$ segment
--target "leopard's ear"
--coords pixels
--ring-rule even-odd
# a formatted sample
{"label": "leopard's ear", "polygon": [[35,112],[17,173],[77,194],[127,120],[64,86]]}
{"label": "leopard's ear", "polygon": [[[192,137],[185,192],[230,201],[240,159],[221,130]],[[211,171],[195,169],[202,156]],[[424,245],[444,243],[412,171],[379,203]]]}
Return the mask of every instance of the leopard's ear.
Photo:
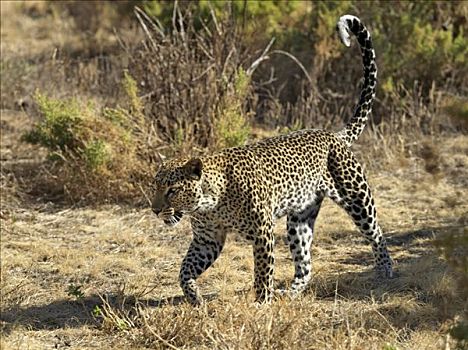
{"label": "leopard's ear", "polygon": [[203,164],[201,159],[199,158],[192,158],[183,166],[185,173],[190,177],[198,181],[201,177],[203,169]]}

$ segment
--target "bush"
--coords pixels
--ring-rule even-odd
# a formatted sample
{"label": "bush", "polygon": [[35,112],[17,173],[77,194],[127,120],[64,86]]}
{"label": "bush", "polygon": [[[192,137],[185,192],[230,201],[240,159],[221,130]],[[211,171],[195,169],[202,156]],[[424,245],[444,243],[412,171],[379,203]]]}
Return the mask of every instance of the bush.
{"label": "bush", "polygon": [[84,118],[81,112],[81,107],[75,99],[59,100],[50,98],[36,91],[35,97],[35,101],[44,120],[35,126],[33,130],[24,135],[24,140],[34,144],[39,144],[47,148],[52,152],[64,151],[68,149],[72,151],[79,147],[76,133],[81,128]]}
{"label": "bush", "polygon": [[127,97],[125,107],[106,108],[101,110],[89,103],[81,103],[75,99],[56,99],[37,92],[35,98],[42,120],[34,126],[32,130],[23,136],[24,141],[45,146],[49,151],[49,161],[53,163],[53,169],[60,173],[57,179],[74,202],[84,199],[99,200],[106,200],[114,198],[131,198],[138,194],[140,182],[148,179],[150,165],[145,158],[144,145],[144,136],[145,130],[150,130],[146,120],[141,112],[142,106],[137,93],[136,83],[129,74],[125,72],[122,85]]}
{"label": "bush", "polygon": [[220,110],[217,114],[217,118],[215,124],[215,133],[217,145],[219,148],[239,146],[245,144],[250,134],[250,127],[248,118],[249,114],[245,109],[245,103],[248,95],[251,91],[251,80],[249,75],[241,68],[240,68],[236,75],[235,79],[233,83],[234,87],[232,94],[225,97],[221,104]]}
{"label": "bush", "polygon": [[252,54],[239,44],[242,40],[232,18],[222,17],[217,19],[213,13],[210,21],[202,29],[198,28],[194,10],[189,6],[185,9],[178,8],[173,12],[172,30],[160,27],[158,23],[139,13],[141,22],[147,31],[145,45],[136,48],[131,58],[129,70],[140,84],[142,93],[146,96],[144,113],[154,124],[156,132],[166,146],[165,152],[170,154],[185,153],[189,150],[205,148],[211,149],[242,144],[248,137],[248,122],[247,99],[253,94],[252,81],[242,66],[253,61]]}
{"label": "bush", "polygon": [[[372,7],[365,3],[336,1],[309,3],[305,2],[221,1],[180,4],[183,19],[180,23],[193,23],[192,31],[200,35],[207,27],[213,29],[213,13],[222,22],[234,21],[231,29],[237,32],[236,49],[243,46],[258,49],[265,46],[272,37],[276,37],[276,48],[289,51],[301,61],[307,69],[311,79],[308,83],[301,68],[291,60],[282,55],[271,55],[269,64],[265,64],[258,69],[252,81],[254,97],[249,99],[248,111],[252,111],[257,121],[274,126],[287,127],[293,124],[306,127],[342,125],[352,113],[358,93],[357,86],[363,74],[356,49],[350,50],[343,47],[334,33],[337,18],[346,12],[360,16],[372,32],[377,53],[380,86],[371,123],[388,123],[399,132],[412,127],[420,129],[425,133],[431,133],[441,128],[448,129],[452,128],[450,121],[437,118],[445,104],[444,99],[446,95],[466,95],[468,91],[464,76],[468,75],[466,61],[468,46],[464,28],[468,7],[462,2],[438,4],[432,3],[403,3],[379,2]],[[180,29],[174,15],[174,2],[145,1],[145,9],[161,23],[164,33],[177,36]],[[273,68],[275,74],[267,86],[264,82],[271,74]]]}

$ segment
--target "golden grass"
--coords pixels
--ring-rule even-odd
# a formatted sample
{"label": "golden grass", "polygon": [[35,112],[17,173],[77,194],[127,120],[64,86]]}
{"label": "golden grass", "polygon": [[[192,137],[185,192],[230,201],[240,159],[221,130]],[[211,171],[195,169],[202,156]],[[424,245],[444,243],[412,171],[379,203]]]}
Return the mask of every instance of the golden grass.
{"label": "golden grass", "polygon": [[[185,304],[177,280],[179,265],[190,241],[189,224],[185,221],[175,230],[166,229],[148,210],[110,205],[91,207],[68,207],[55,202],[53,197],[36,196],[44,191],[36,188],[35,176],[48,176],[42,165],[45,151],[19,142],[19,135],[33,124],[24,114],[1,111],[1,201],[0,214],[1,236],[0,323],[1,349],[90,349],[442,349],[454,349],[454,341],[446,333],[467,308],[466,301],[457,293],[456,276],[433,246],[433,240],[443,233],[466,229],[468,208],[466,189],[468,185],[468,138],[464,135],[448,137],[423,137],[419,134],[411,141],[396,135],[386,135],[379,143],[374,135],[366,134],[354,148],[366,167],[376,199],[381,223],[388,238],[390,251],[395,261],[396,278],[389,280],[376,280],[373,273],[370,248],[359,235],[350,220],[342,210],[329,201],[325,201],[317,222],[313,249],[313,280],[308,291],[298,299],[278,298],[269,306],[255,307],[253,300],[253,260],[251,247],[239,238],[230,235],[221,257],[198,281],[208,303],[198,309]],[[22,6],[40,13],[46,10],[42,2],[2,2],[2,56],[14,52],[19,58],[52,53],[49,49],[58,46],[78,47],[85,44],[74,27],[61,19],[59,13],[42,13],[40,17],[4,15]],[[293,275],[292,261],[283,239],[285,224],[281,219],[277,226],[275,285],[288,285]],[[254,130],[261,137],[267,136],[264,130]]]}
{"label": "golden grass", "polygon": [[[75,208],[43,201],[24,193],[29,172],[20,172],[22,162],[34,163],[29,146],[18,144],[18,135],[29,125],[23,115],[3,112],[2,117],[2,156],[1,317],[2,349],[40,349],[51,347],[92,348],[281,349],[451,349],[455,345],[446,332],[467,305],[457,293],[454,274],[434,249],[432,242],[439,234],[466,226],[467,199],[460,195],[465,189],[466,174],[467,148],[467,137],[441,138],[437,140],[443,176],[437,177],[425,169],[423,160],[416,155],[408,156],[405,168],[392,160],[387,167],[369,165],[369,179],[374,189],[381,222],[388,237],[390,250],[395,261],[396,277],[390,280],[376,280],[373,273],[370,248],[360,236],[345,213],[330,201],[325,201],[317,223],[313,249],[314,277],[309,290],[298,299],[278,298],[270,306],[254,307],[252,281],[253,262],[251,246],[231,234],[220,258],[199,280],[201,288],[208,301],[203,307],[195,308],[183,303],[177,277],[180,262],[190,241],[189,225],[185,221],[175,230],[166,229],[147,209],[139,210],[115,205]],[[275,284],[288,285],[293,274],[293,266],[284,238],[284,219],[276,227],[277,238]]]}

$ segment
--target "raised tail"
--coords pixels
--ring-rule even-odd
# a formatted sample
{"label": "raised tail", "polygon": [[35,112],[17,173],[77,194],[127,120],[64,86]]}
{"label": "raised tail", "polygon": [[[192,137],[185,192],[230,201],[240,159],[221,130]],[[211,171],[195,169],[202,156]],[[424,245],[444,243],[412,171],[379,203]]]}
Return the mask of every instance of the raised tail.
{"label": "raised tail", "polygon": [[358,104],[352,117],[343,129],[336,134],[350,147],[356,141],[363,131],[365,127],[372,108],[372,104],[375,97],[375,93],[377,81],[377,68],[375,60],[375,53],[370,34],[359,18],[351,15],[345,15],[339,18],[337,25],[337,30],[341,40],[345,46],[350,47],[350,33],[355,35],[360,46],[364,72],[364,81],[361,90],[360,98]]}

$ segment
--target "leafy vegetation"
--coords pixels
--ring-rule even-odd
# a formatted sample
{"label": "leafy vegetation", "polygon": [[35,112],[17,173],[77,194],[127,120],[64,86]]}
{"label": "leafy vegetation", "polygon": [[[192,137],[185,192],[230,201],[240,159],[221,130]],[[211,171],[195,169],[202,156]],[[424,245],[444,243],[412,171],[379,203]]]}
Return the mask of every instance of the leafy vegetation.
{"label": "leafy vegetation", "polygon": [[85,295],[81,288],[83,287],[80,285],[70,284],[67,289],[67,295],[76,299],[79,300],[83,299]]}
{"label": "leafy vegetation", "polygon": [[[49,152],[49,161],[55,165],[51,167],[61,172],[60,182],[67,187],[72,200],[78,201],[91,193],[93,197],[111,198],[115,195],[118,199],[122,191],[127,191],[126,196],[130,197],[136,193],[135,182],[131,179],[140,179],[147,176],[146,163],[139,158],[145,153],[136,151],[141,144],[144,133],[147,128],[146,121],[142,113],[142,107],[135,81],[126,71],[122,81],[122,87],[126,97],[125,102],[126,106],[100,109],[90,103],[80,102],[76,98],[58,99],[36,92],[34,99],[42,119],[30,131],[23,135],[23,140],[46,147]],[[113,189],[113,185],[117,185],[117,189]]]}
{"label": "leafy vegetation", "polygon": [[217,146],[221,148],[239,146],[245,144],[250,134],[250,128],[248,119],[250,114],[245,112],[245,102],[251,88],[250,81],[250,77],[241,67],[236,75],[233,84],[233,94],[225,97],[225,99],[220,103],[220,107],[215,124],[215,135],[217,142]]}

